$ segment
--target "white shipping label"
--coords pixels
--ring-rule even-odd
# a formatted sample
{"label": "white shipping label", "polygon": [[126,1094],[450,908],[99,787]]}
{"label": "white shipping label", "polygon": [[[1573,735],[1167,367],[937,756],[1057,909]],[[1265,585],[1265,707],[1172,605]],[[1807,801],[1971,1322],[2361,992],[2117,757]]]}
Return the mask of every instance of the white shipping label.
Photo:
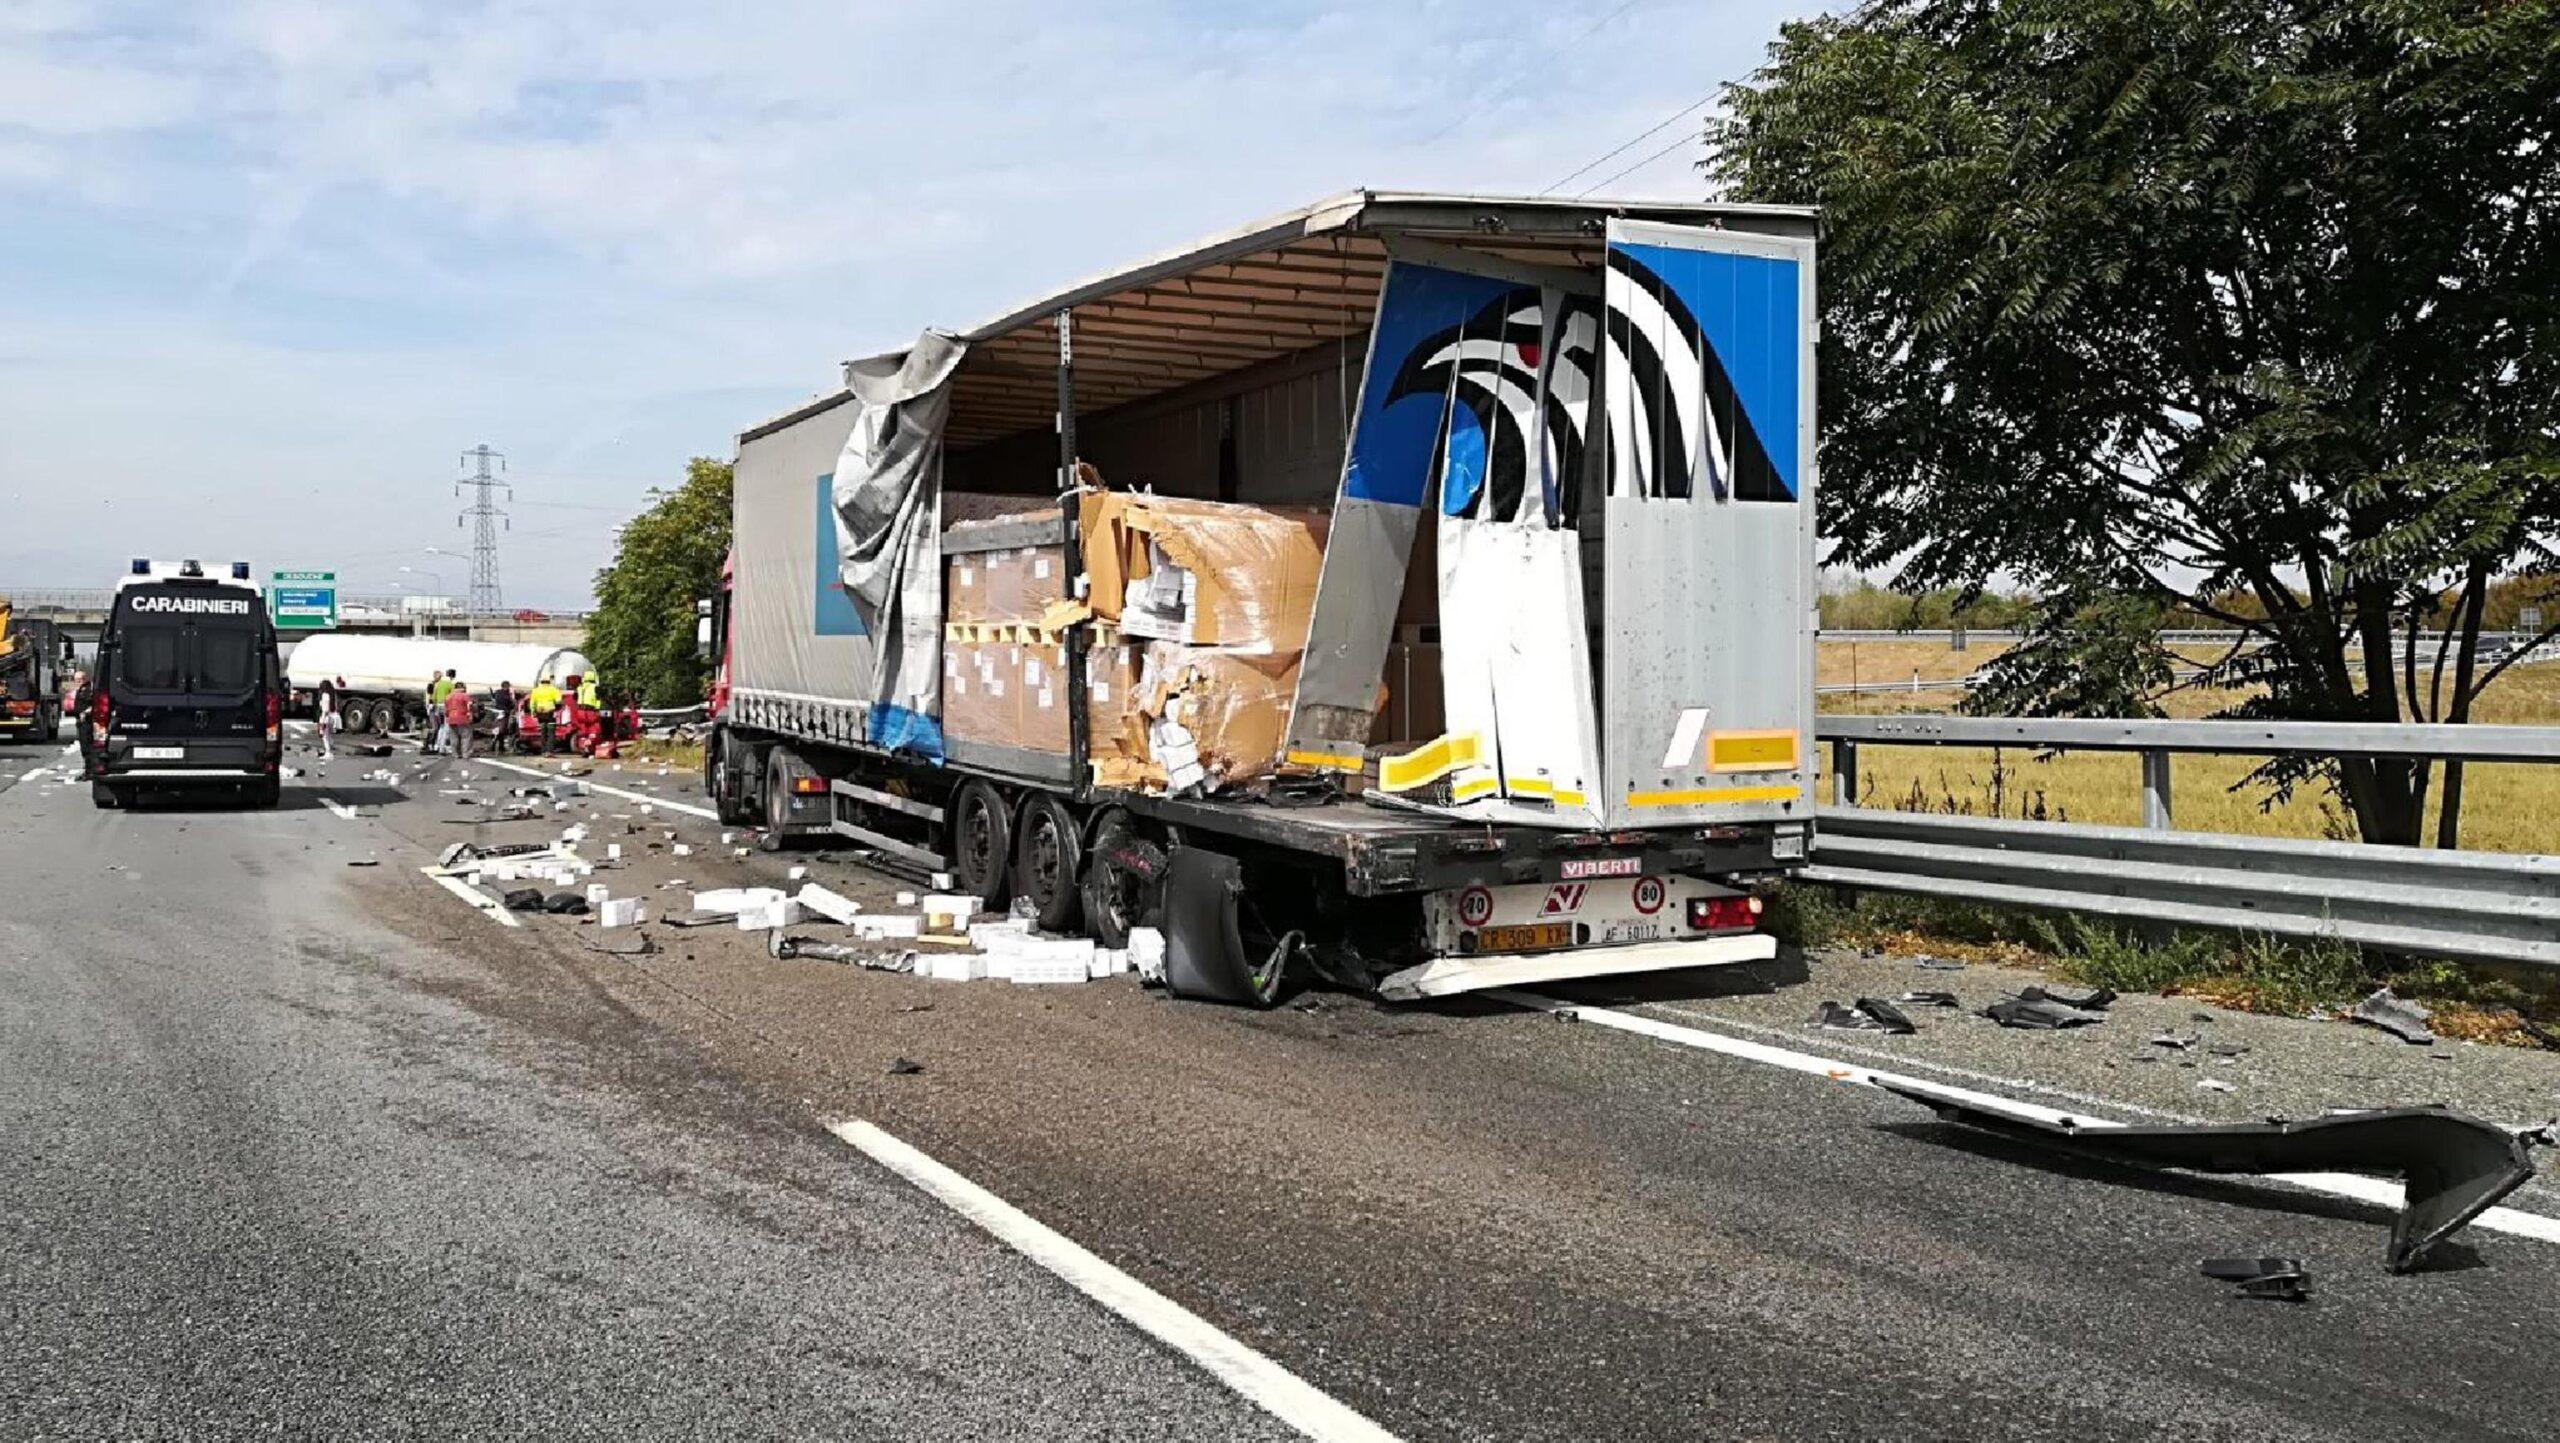
{"label": "white shipping label", "polygon": [[1095,701],[1107,703],[1111,700],[1112,690],[1107,680],[1096,680],[1091,683],[1089,689],[1092,697]]}
{"label": "white shipping label", "polygon": [[1004,694],[1004,685],[1001,680],[990,678],[985,681],[986,694],[993,698],[1001,698]]}
{"label": "white shipping label", "polygon": [[1047,687],[1041,687],[1038,693],[1036,705],[1040,708],[1047,709],[1052,706],[1052,690]]}
{"label": "white shipping label", "polygon": [[1042,684],[1043,672],[1039,661],[1035,658],[1025,660],[1025,685],[1037,687]]}
{"label": "white shipping label", "polygon": [[965,676],[954,676],[949,683],[949,692],[955,696],[965,696],[967,689]]}
{"label": "white shipping label", "polygon": [[974,569],[966,566],[957,569],[957,581],[959,585],[966,586],[974,584],[976,579]]}
{"label": "white shipping label", "polygon": [[1035,559],[1033,573],[1035,579],[1047,579],[1051,573],[1051,560],[1045,556]]}

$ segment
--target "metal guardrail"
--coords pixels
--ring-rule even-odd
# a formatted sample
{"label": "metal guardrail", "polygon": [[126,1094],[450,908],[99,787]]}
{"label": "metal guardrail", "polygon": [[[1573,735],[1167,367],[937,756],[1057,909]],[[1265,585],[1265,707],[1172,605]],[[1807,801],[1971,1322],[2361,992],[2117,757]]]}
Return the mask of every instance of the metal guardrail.
{"label": "metal guardrail", "polygon": [[2145,827],[2131,828],[1910,813],[1835,804],[1821,808],[1809,881],[2308,939],[2328,938],[2386,950],[2431,956],[2560,966],[2560,858],[2171,831],[2170,758],[2173,754],[2382,756],[2511,763],[2560,763],[2560,728],[2362,723],[1977,718],[1933,716],[1820,716],[1816,736],[1832,748],[1835,797],[1855,798],[1858,747],[1865,745],[1948,745],[2134,752],[2142,757]]}

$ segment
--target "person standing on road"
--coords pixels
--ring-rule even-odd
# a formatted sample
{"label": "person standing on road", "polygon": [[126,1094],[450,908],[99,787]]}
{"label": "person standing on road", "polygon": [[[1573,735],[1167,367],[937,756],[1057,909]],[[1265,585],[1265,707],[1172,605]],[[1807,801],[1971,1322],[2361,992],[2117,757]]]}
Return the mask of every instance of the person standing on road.
{"label": "person standing on road", "polygon": [[474,721],[474,702],[468,687],[455,678],[443,701],[445,728],[450,735],[453,754],[461,760],[469,760]]}
{"label": "person standing on road", "polygon": [[502,680],[492,698],[492,709],[498,719],[498,728],[493,745],[495,751],[502,754],[511,750],[518,726],[517,715],[519,703],[517,692],[510,681]]}
{"label": "person standing on road", "polygon": [[316,727],[319,743],[319,756],[324,763],[334,759],[332,739],[338,724],[338,694],[336,685],[332,680],[324,679],[319,684],[315,700]]}
{"label": "person standing on road", "polygon": [[449,730],[446,719],[445,702],[456,683],[456,673],[449,669],[431,679],[427,696],[430,712],[423,751],[437,753],[449,750]]}
{"label": "person standing on road", "polygon": [[539,743],[541,754],[547,756],[554,750],[556,719],[562,696],[560,689],[546,677],[538,680],[528,694],[527,705],[534,715],[539,729]]}

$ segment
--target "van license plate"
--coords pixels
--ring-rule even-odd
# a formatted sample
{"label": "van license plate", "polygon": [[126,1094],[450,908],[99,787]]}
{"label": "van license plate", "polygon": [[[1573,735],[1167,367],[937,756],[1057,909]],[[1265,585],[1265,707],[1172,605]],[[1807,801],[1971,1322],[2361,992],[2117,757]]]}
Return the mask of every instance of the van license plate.
{"label": "van license plate", "polygon": [[1573,946],[1575,942],[1574,923],[1542,923],[1485,927],[1475,933],[1479,951],[1510,952],[1559,949]]}
{"label": "van license plate", "polygon": [[154,746],[154,747],[134,747],[131,754],[135,760],[146,761],[181,761],[185,759],[185,749],[181,747]]}

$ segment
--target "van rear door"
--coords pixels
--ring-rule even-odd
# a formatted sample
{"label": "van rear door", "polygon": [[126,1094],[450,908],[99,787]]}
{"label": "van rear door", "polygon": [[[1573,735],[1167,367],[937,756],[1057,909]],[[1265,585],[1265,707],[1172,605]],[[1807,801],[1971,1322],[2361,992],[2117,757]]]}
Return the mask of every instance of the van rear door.
{"label": "van rear door", "polygon": [[202,593],[176,588],[128,593],[118,599],[113,658],[106,678],[114,711],[109,740],[110,765],[114,770],[247,772],[262,771],[267,752],[267,699],[277,682],[273,649],[258,611],[163,609],[141,601],[146,595],[193,596]]}

